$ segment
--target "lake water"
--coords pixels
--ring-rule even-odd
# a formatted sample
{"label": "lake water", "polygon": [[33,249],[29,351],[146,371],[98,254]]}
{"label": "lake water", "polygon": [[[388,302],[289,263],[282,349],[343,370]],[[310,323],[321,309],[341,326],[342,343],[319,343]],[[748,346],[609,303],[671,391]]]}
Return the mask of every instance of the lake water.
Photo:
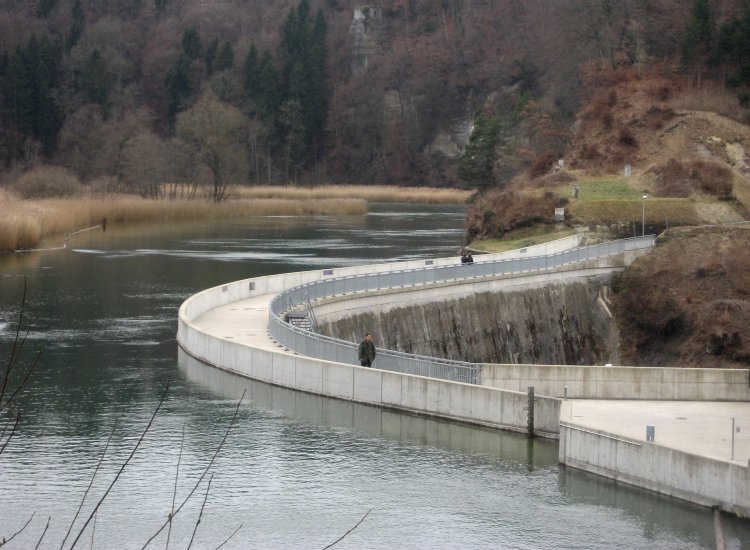
{"label": "lake water", "polygon": [[[40,363],[20,397],[21,422],[0,457],[0,537],[9,538],[31,520],[6,548],[33,548],[41,538],[41,548],[69,548],[90,518],[75,546],[91,548],[141,548],[188,496],[211,461],[237,411],[236,420],[204,480],[175,516],[171,531],[165,528],[149,547],[187,548],[216,548],[229,538],[223,548],[324,548],[356,526],[335,548],[714,548],[711,511],[558,467],[556,443],[508,433],[467,427],[299,393],[240,378],[205,366],[179,352],[175,339],[177,309],[185,298],[205,288],[252,276],[374,262],[457,255],[463,238],[464,208],[442,206],[374,205],[367,216],[292,218],[280,217],[170,225],[108,226],[106,233],[91,231],[72,237],[69,249],[0,256],[0,360],[8,360],[25,280],[28,290],[24,328],[29,337],[19,366],[30,365],[33,351],[41,349]],[[750,547],[749,522],[728,518],[724,521],[730,548]],[[134,456],[122,470],[169,385],[167,396]],[[122,468],[120,476],[94,515],[93,510]],[[73,520],[93,475],[93,482],[77,520]]]}

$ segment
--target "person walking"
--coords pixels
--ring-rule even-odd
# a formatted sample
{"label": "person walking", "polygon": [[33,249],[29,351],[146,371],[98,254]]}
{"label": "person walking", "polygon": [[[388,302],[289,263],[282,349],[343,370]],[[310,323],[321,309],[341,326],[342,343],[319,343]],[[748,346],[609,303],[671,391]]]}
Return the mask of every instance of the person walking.
{"label": "person walking", "polygon": [[363,341],[359,344],[358,352],[359,360],[362,366],[367,367],[371,367],[376,355],[376,351],[375,346],[372,340],[372,336],[370,333],[366,333]]}

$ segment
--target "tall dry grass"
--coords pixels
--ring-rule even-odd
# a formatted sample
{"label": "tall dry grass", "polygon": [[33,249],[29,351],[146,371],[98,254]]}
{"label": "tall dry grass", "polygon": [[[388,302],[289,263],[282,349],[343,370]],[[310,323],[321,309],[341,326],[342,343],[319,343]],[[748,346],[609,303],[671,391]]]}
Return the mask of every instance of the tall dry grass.
{"label": "tall dry grass", "polygon": [[667,102],[670,107],[675,110],[705,111],[714,112],[742,122],[748,112],[741,105],[735,93],[720,85],[711,83],[705,83],[699,88],[688,88],[672,98]]}
{"label": "tall dry grass", "polygon": [[317,199],[239,199],[216,204],[210,202],[179,200],[166,201],[125,196],[104,198],[51,199],[31,201],[19,199],[10,193],[0,190],[0,212],[4,213],[0,221],[0,251],[34,248],[42,239],[55,235],[63,235],[79,229],[99,224],[104,218],[109,222],[133,222],[236,218],[246,216],[291,215],[334,215],[366,213],[367,208],[365,200],[355,198]]}
{"label": "tall dry grass", "polygon": [[305,200],[312,200],[354,198],[362,199],[371,202],[398,203],[460,204],[465,203],[473,192],[468,190],[441,188],[411,188],[392,186],[330,185],[309,188],[290,186],[286,187],[260,186],[237,187],[233,189],[230,198],[256,199],[273,198],[281,198]]}

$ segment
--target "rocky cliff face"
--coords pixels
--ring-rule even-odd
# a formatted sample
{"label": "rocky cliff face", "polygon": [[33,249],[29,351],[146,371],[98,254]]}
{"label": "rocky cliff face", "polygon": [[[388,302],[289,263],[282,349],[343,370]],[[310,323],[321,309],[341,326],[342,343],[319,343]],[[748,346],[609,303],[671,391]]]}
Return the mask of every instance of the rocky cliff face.
{"label": "rocky cliff face", "polygon": [[507,293],[484,293],[465,298],[395,309],[385,312],[368,312],[331,323],[323,323],[319,328],[321,333],[347,340],[358,342],[365,332],[372,332],[379,347],[419,354],[473,362],[559,364],[604,364],[610,362],[609,340],[612,327],[607,313],[598,302],[599,284],[570,283]]}
{"label": "rocky cliff face", "polygon": [[371,58],[382,54],[379,44],[382,39],[382,11],[378,6],[372,5],[355,7],[349,30],[349,37],[351,45],[351,64],[352,72],[356,74],[364,71],[368,68]]}

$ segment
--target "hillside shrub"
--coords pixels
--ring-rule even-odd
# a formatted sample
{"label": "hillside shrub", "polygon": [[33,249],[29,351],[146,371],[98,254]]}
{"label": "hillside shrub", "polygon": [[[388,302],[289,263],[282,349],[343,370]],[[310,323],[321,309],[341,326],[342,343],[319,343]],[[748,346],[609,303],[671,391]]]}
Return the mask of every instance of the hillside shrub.
{"label": "hillside shrub", "polygon": [[89,190],[94,194],[103,194],[107,195],[112,194],[128,194],[132,192],[124,182],[115,176],[101,176],[96,178],[88,183]]}
{"label": "hillside shrub", "polygon": [[656,176],[653,192],[656,196],[687,197],[694,193],[702,193],[724,199],[732,196],[732,170],[720,163],[703,160],[695,160],[679,161],[673,158],[664,163],[653,167],[648,170]]}
{"label": "hillside shrub", "polygon": [[674,111],[670,109],[664,109],[654,106],[647,111],[645,117],[647,126],[653,130],[658,130],[664,127],[675,115]]}
{"label": "hillside shrub", "polygon": [[551,224],[558,223],[555,219],[555,209],[568,204],[568,199],[548,191],[542,196],[533,196],[508,190],[490,192],[478,196],[467,212],[467,238],[469,242],[478,239],[499,238],[515,230],[538,224]]}
{"label": "hillside shrub", "polygon": [[547,150],[538,156],[532,163],[528,170],[528,174],[530,178],[535,179],[547,174],[553,167],[560,156],[559,154],[551,150]]}
{"label": "hillside shrub", "polygon": [[25,199],[62,198],[74,196],[82,192],[83,187],[77,177],[62,167],[50,166],[41,166],[23,174],[8,186],[18,195]]}
{"label": "hillside shrub", "polygon": [[638,142],[635,136],[629,128],[625,127],[620,130],[618,138],[618,142],[622,145],[634,148],[638,146]]}

